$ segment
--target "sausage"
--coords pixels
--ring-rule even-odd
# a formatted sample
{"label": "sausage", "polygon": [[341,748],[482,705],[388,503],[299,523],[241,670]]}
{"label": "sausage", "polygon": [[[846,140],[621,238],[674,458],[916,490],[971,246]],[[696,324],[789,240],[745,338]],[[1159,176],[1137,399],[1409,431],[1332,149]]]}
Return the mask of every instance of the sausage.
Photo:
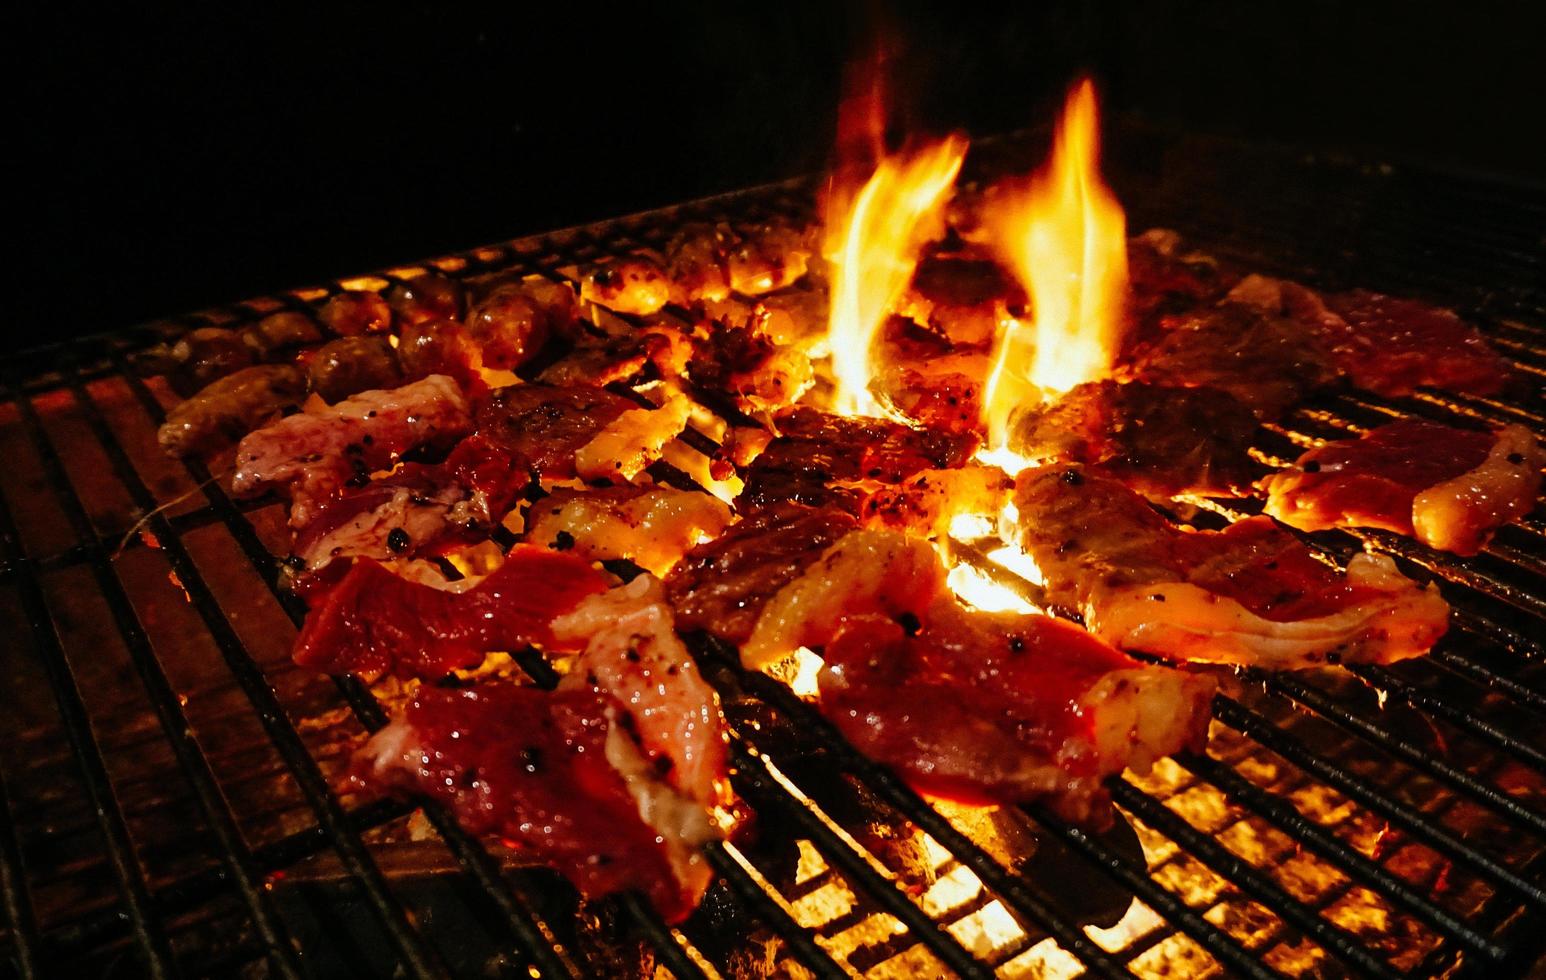
{"label": "sausage", "polygon": [[306,375],[296,366],[279,364],[246,367],[213,382],[171,410],[158,433],[158,442],[170,455],[183,456],[212,451],[233,442],[277,416],[285,409],[299,404],[306,394]]}
{"label": "sausage", "polygon": [[308,362],[307,368],[311,389],[328,403],[335,403],[361,391],[394,387],[401,383],[402,375],[395,352],[386,337],[358,336],[335,340],[318,349]]}
{"label": "sausage", "polygon": [[325,326],[337,336],[349,337],[388,332],[391,326],[392,311],[386,300],[376,293],[350,289],[333,296],[320,308],[318,315]]}

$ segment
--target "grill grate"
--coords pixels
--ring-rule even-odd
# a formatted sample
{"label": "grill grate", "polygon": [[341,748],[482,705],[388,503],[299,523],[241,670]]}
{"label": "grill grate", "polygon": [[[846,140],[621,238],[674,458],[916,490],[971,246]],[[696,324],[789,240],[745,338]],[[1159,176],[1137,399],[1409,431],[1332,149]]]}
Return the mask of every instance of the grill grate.
{"label": "grill grate", "polygon": [[[1245,671],[1217,701],[1210,749],[1112,782],[1129,829],[1093,835],[1034,808],[984,818],[926,800],[857,752],[787,687],[739,667],[732,649],[704,639],[694,649],[732,714],[737,789],[755,808],[766,842],[710,848],[721,883],[692,921],[673,929],[631,896],[576,912],[573,891],[545,870],[517,868],[431,806],[417,827],[409,805],[341,800],[329,787],[350,741],[386,722],[380,702],[357,681],[313,679],[287,664],[301,603],[277,586],[284,517],[274,500],[235,503],[202,465],[162,459],[152,436],[172,396],[126,369],[131,351],[193,325],[240,322],[282,307],[303,308],[342,288],[378,288],[429,268],[462,278],[503,270],[559,276],[594,258],[660,242],[685,220],[751,220],[808,208],[808,187],[791,183],[489,248],[129,331],[21,353],[7,366],[0,429],[0,612],[18,640],[4,657],[19,705],[0,745],[0,893],[10,969],[22,976],[118,969],[161,976],[244,972],[280,975],[481,972],[557,976],[665,969],[681,978],[768,971],[825,977],[951,972],[965,976],[1358,974],[1372,976],[1522,969],[1539,955],[1546,899],[1546,756],[1534,734],[1546,709],[1546,518],[1539,509],[1473,560],[1435,554],[1392,534],[1328,532],[1305,537],[1333,561],[1366,546],[1389,553],[1409,572],[1437,580],[1456,609],[1455,630],[1428,660],[1294,676]],[[1477,318],[1524,373],[1546,377],[1546,196],[1534,191],[1169,136],[1134,127],[1117,142],[1117,184],[1135,227],[1165,223],[1258,270],[1429,297]],[[1259,458],[1280,463],[1308,444],[1398,415],[1517,422],[1546,433],[1540,389],[1516,403],[1424,393],[1394,402],[1343,394],[1304,409],[1264,438]],[[1254,513],[1252,502],[1198,500],[1200,524]],[[967,547],[965,559],[1014,589],[1036,588]],[[1007,143],[984,166],[1023,165],[1032,155]],[[516,658],[538,684],[556,681],[540,656]],[[691,484],[683,471],[657,463],[657,479]],[[693,433],[687,447],[712,452],[712,439]]]}

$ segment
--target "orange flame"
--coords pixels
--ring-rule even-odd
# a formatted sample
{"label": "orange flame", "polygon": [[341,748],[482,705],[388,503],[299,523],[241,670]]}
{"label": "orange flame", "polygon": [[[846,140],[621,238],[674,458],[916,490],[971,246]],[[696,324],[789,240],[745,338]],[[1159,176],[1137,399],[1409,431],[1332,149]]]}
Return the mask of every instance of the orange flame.
{"label": "orange flame", "polygon": [[888,413],[869,389],[873,374],[871,350],[875,336],[912,278],[921,246],[941,231],[944,205],[965,157],[966,139],[953,136],[913,152],[882,157],[862,189],[846,198],[834,193],[827,226],[826,251],[832,266],[832,293],[828,335],[836,387],[834,410],[842,414],[875,416]]}
{"label": "orange flame", "polygon": [[1000,333],[984,393],[984,416],[991,446],[1002,449],[1007,439],[1011,413],[1019,405],[1108,375],[1120,340],[1127,275],[1125,216],[1113,193],[1101,181],[1098,168],[1098,120],[1094,86],[1086,78],[1071,92],[1056,134],[1049,167],[1032,178],[1022,194],[1009,196],[988,218],[994,241],[1031,300],[1030,323],[1016,320]]}

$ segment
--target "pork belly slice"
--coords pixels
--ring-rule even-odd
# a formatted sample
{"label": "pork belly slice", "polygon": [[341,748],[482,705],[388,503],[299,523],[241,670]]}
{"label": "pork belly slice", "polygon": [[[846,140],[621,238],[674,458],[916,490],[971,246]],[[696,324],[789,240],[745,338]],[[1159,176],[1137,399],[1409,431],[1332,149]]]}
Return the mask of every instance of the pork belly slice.
{"label": "pork belly slice", "polygon": [[292,415],[247,436],[238,446],[231,492],[240,497],[251,497],[273,487],[290,497],[290,524],[303,528],[315,515],[320,504],[352,481],[363,482],[371,472],[390,468],[403,453],[420,446],[446,444],[465,434],[472,425],[467,400],[454,380],[444,375],[434,375],[399,388],[365,392],[328,407]]}
{"label": "pork belly slice", "polygon": [[739,505],[753,508],[789,501],[818,506],[842,502],[852,507],[852,495],[828,486],[837,482],[872,481],[897,484],[926,470],[957,468],[969,462],[980,441],[975,433],[955,433],[916,429],[888,420],[839,416],[801,407],[776,421],[780,433],[751,464]]}
{"label": "pork belly slice", "polygon": [[1386,396],[1403,396],[1424,385],[1456,392],[1485,395],[1496,394],[1508,384],[1513,373],[1508,361],[1496,352],[1475,328],[1451,311],[1409,299],[1395,298],[1362,289],[1326,296],[1327,306],[1346,322],[1352,341],[1341,359],[1355,386]]}
{"label": "pork belly slice", "polygon": [[763,311],[747,318],[745,326],[710,321],[695,337],[688,372],[693,382],[703,388],[727,395],[744,411],[754,413],[772,412],[788,408],[813,385],[815,378],[809,355],[803,345],[779,342],[771,332],[769,314]]}
{"label": "pork belly slice", "polygon": [[826,549],[858,525],[857,518],[840,510],[785,503],[756,510],[712,540],[693,549],[671,570],[664,583],[680,628],[708,632],[736,645],[750,638],[763,607],[774,594],[822,556]]}
{"label": "pork belly slice", "polygon": [[952,519],[959,514],[994,515],[999,513],[1013,491],[1013,479],[996,467],[973,464],[956,469],[924,470],[900,483],[886,484],[869,481],[843,485],[857,493],[857,514],[862,525],[869,528],[899,531],[920,537],[937,539],[947,535]]}
{"label": "pork belly slice", "polygon": [[1315,558],[1304,544],[1266,517],[1250,518],[1221,531],[1195,531],[1172,525],[1127,486],[1074,464],[1027,470],[1017,480],[1018,542],[1039,566],[1050,602],[1082,613],[1091,631],[1114,646],[1173,659],[1279,668],[1307,667],[1325,663],[1390,662],[1424,654],[1447,629],[1448,607],[1434,586],[1423,587],[1401,575],[1389,557],[1357,554],[1342,574]]}
{"label": "pork belly slice", "polygon": [[1164,499],[1187,493],[1239,496],[1248,492],[1259,471],[1247,452],[1259,425],[1254,412],[1229,392],[1211,387],[1178,387],[1140,381],[1120,383],[1111,380],[1081,384],[1048,405],[1029,410],[1016,419],[1010,438],[1011,449],[1033,460],[1089,463],[1147,496]]}
{"label": "pork belly slice", "polygon": [[996,614],[968,611],[947,597],[931,609],[914,635],[891,618],[864,616],[848,620],[825,647],[819,676],[820,710],[866,755],[898,770],[907,781],[926,793],[965,802],[1014,804],[1042,800],[1065,819],[1098,826],[1110,823],[1111,812],[1103,778],[1130,768],[1143,773],[1159,758],[1186,748],[1200,749],[1207,734],[1213,679],[1134,661],[1075,626],[1043,615]]}
{"label": "pork belly slice", "polygon": [[627,559],[658,575],[663,575],[702,540],[717,537],[730,523],[732,516],[728,505],[706,493],[668,488],[627,486],[580,490],[561,489],[534,503],[527,515],[526,540],[542,546],[567,549],[589,560]]}
{"label": "pork belly slice", "polygon": [[573,610],[585,597],[606,590],[609,578],[582,558],[528,545],[516,545],[499,568],[465,591],[452,592],[400,578],[372,559],[357,559],[344,577],[309,614],[295,645],[294,658],[298,664],[331,674],[353,673],[370,680],[390,672],[402,676],[437,679],[453,670],[477,666],[490,651],[519,651],[531,645],[562,649],[551,629],[552,620]]}
{"label": "pork belly slice", "polygon": [[625,710],[615,698],[583,688],[551,692],[494,681],[459,691],[422,687],[400,717],[374,735],[356,755],[352,769],[354,784],[364,792],[427,796],[447,806],[459,824],[470,833],[496,837],[516,851],[565,875],[587,899],[630,890],[642,892],[664,917],[675,923],[690,914],[712,877],[696,849],[708,824],[688,802],[663,807],[662,801],[677,795],[649,775],[624,728]]}
{"label": "pork belly slice", "polygon": [[1268,497],[1265,512],[1292,526],[1311,531],[1334,527],[1374,527],[1409,535],[1434,548],[1466,555],[1476,554],[1497,528],[1529,512],[1537,502],[1546,458],[1530,430],[1513,424],[1493,432],[1463,430],[1423,420],[1401,420],[1370,430],[1359,438],[1329,443],[1305,453],[1290,467],[1263,480]]}

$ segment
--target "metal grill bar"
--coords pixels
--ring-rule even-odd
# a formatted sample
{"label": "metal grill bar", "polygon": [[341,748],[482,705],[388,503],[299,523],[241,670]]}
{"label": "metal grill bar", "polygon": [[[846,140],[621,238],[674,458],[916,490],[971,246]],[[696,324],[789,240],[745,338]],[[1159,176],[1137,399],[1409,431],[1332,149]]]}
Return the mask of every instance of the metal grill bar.
{"label": "metal grill bar", "polygon": [[[1350,847],[1331,829],[1305,817],[1293,804],[1247,780],[1225,763],[1211,757],[1182,757],[1181,767],[1220,789],[1249,813],[1262,816],[1357,881],[1373,889],[1433,928],[1446,941],[1427,955],[1422,967],[1435,970],[1453,964],[1456,951],[1465,950],[1495,965],[1529,946],[1506,943],[1496,936],[1513,898],[1538,913],[1546,900],[1539,882],[1541,860],[1512,868],[1442,825],[1437,813],[1425,813],[1348,768],[1331,761],[1263,713],[1236,700],[1221,696],[1215,706],[1218,720],[1373,813],[1378,813],[1415,840],[1485,878],[1495,891],[1484,916],[1462,919],[1372,858]],[[710,647],[697,650],[706,673],[723,690],[744,689],[808,731],[864,785],[897,814],[943,846],[1022,922],[1043,930],[1094,973],[1104,976],[1123,975],[1135,960],[1167,934],[1160,929],[1114,956],[1106,952],[1055,906],[1044,901],[1034,886],[979,848],[930,805],[882,768],[861,757],[809,706],[770,678],[741,671],[732,651]],[[911,942],[924,944],[936,957],[970,975],[986,975],[987,968],[967,955],[961,944],[894,884],[877,858],[861,847],[806,794],[798,779],[784,776],[776,764],[779,747],[754,728],[738,727],[737,761],[746,769],[739,779],[748,796],[799,819],[821,853],[860,892],[911,927]],[[1356,970],[1374,975],[1392,975],[1394,967],[1321,914],[1325,909],[1299,904],[1260,870],[1238,858],[1150,792],[1121,781],[1112,788],[1124,808],[1204,862],[1241,891],[1264,899],[1277,917]],[[693,217],[717,217],[727,212],[728,202],[722,199],[675,210],[664,216],[624,219],[600,229],[557,234],[531,243],[519,243],[421,264],[420,269],[434,269],[462,278],[500,270],[559,276],[559,269],[626,249],[636,242],[658,242],[668,225]],[[1540,835],[1544,817],[1470,770],[1425,757],[1423,746],[1381,729],[1360,712],[1343,706],[1333,695],[1298,680],[1265,679],[1271,697],[1308,708],[1315,719],[1346,731],[1358,740],[1452,786],[1519,828]],[[1231,971],[1254,978],[1276,975],[1255,950],[1249,950],[1124,856],[1096,838],[1033,810],[1028,814],[1044,832],[1061,841],[1112,880],[1123,885]],[[1499,577],[1490,564],[1457,562],[1420,552],[1399,539],[1386,550],[1407,549],[1397,557],[1423,565],[1447,582],[1501,607],[1480,611],[1469,604],[1457,611],[1457,624],[1472,637],[1489,645],[1503,655],[1545,660],[1540,643],[1512,625],[1520,615],[1535,621],[1542,609],[1538,594]],[[148,526],[168,547],[168,558],[184,583],[201,587],[189,593],[216,638],[227,661],[248,656],[178,538],[182,533],[222,524],[261,575],[275,589],[274,563],[244,515],[267,505],[267,501],[236,505],[217,487],[205,487],[206,505],[171,519],[158,514]],[[465,837],[443,812],[431,807],[426,812],[459,865],[508,926],[517,951],[546,974],[574,973],[580,965],[558,950],[552,929],[531,911],[530,905],[504,881],[497,861],[477,842]],[[834,960],[816,934],[796,921],[776,889],[734,847],[712,848],[708,857],[736,900],[783,940],[790,955],[818,976],[847,976],[852,967]],[[148,512],[156,502],[84,386],[91,379],[117,377],[125,371],[124,351],[152,334],[145,331],[129,342],[121,338],[81,342],[71,349],[84,357],[100,354],[104,363],[83,368],[69,362],[64,373],[15,386],[19,401],[66,384],[137,506]],[[1462,692],[1422,687],[1390,669],[1360,669],[1361,679],[1537,772],[1546,756],[1538,747],[1454,698]],[[1345,416],[1367,411],[1390,418],[1415,412],[1485,421],[1517,421],[1540,429],[1543,415],[1527,407],[1482,399],[1458,399],[1422,393],[1398,406],[1338,401],[1324,423],[1346,431],[1354,424]],[[1478,658],[1479,652],[1442,649],[1432,658],[1438,667],[1535,712],[1546,706],[1546,695],[1520,677],[1502,672],[1502,662]],[[706,976],[715,969],[678,931],[666,928],[636,895],[617,902],[634,929],[650,943],[659,961],[680,976]],[[64,553],[31,559],[19,551],[4,556],[0,574],[20,588],[38,571],[86,563],[99,578],[112,542],[95,533],[76,513],[76,545]],[[11,861],[9,849],[0,845],[0,877],[12,930],[11,944],[24,965],[30,950],[37,951],[36,925],[26,926],[30,916],[19,853]],[[320,830],[295,843],[294,854],[329,843],[348,861],[334,835],[342,826],[368,862],[357,832],[364,826],[396,815],[389,807],[364,820],[338,809],[333,826],[319,816]],[[1462,251],[1477,258],[1458,267],[1461,275],[1502,274],[1483,265],[1482,256],[1517,239],[1516,233],[1486,230],[1474,236],[1468,229],[1456,239]],[[1525,548],[1517,535],[1490,548],[1489,557],[1526,573],[1539,574],[1538,541]],[[341,695],[368,730],[385,721],[375,697],[355,681],[340,683]],[[1539,331],[1532,326],[1503,327],[1509,338],[1504,344],[1526,370],[1537,370]],[[277,712],[277,719],[264,718],[264,723],[282,726],[276,742],[284,741],[283,728],[288,727],[296,750],[306,753],[270,690],[268,699],[252,697],[259,710]],[[415,943],[419,937],[401,916],[401,903],[383,890],[389,908],[376,910],[389,932],[398,926]],[[267,848],[246,854],[247,879],[285,861],[285,857]],[[1206,208],[1187,210],[1189,220],[1177,224],[1232,231],[1226,212],[1211,216]],[[278,306],[309,310],[308,302],[344,288],[336,282],[322,290],[293,292],[279,299]],[[156,422],[162,416],[154,395],[138,378],[126,378],[134,398]],[[274,303],[253,303],[227,309],[220,318],[252,319],[278,308]],[[763,214],[799,211],[803,204],[789,195],[780,203],[777,190],[755,200],[767,203]],[[1501,270],[1520,279],[1537,264],[1529,253],[1513,253]],[[1453,269],[1434,269],[1434,278],[1424,286],[1468,287]],[[661,481],[691,487],[691,479],[671,466],[657,466],[653,471]],[[1358,280],[1375,286],[1397,281],[1401,263],[1391,260],[1389,270]],[[545,662],[535,654],[517,659],[539,683],[544,683]],[[273,594],[280,607],[296,621],[302,610],[293,596],[276,589]],[[702,433],[691,433],[681,441],[703,453],[711,453],[718,447]],[[222,885],[217,875],[188,885],[190,895],[206,894]],[[73,491],[56,458],[50,478],[58,490]],[[154,921],[164,905],[161,894],[152,894],[143,909]],[[1389,236],[1374,243],[1400,258],[1401,240]],[[1532,517],[1520,533],[1540,536],[1546,525]],[[248,659],[247,682],[265,686],[255,662]],[[397,270],[374,277],[377,283],[389,283],[414,270]],[[29,424],[44,441],[39,448],[46,461],[47,439],[34,418]],[[1515,228],[1531,228],[1535,211],[1514,221]],[[1280,226],[1293,228],[1295,215],[1283,209]],[[1513,297],[1487,301],[1495,309],[1515,301]],[[196,482],[208,476],[198,466],[188,470]],[[272,956],[277,944],[265,934],[266,951]],[[39,366],[57,373],[57,365],[43,359]],[[1281,255],[1291,257],[1309,254],[1287,248]],[[1522,301],[1514,307],[1527,312],[1535,308]],[[324,801],[337,806],[323,784]],[[257,923],[259,912],[249,904],[249,914]],[[1252,242],[1235,238],[1242,250]],[[1487,203],[1492,211],[1507,201]],[[157,686],[145,680],[155,699]],[[294,770],[296,761],[287,756],[285,762]],[[739,413],[723,412],[733,422]],[[120,627],[133,621],[118,617]],[[240,681],[244,674],[230,663]],[[349,868],[357,881],[361,871]],[[1428,227],[1415,223],[1414,232]]]}
{"label": "metal grill bar", "polygon": [[[35,575],[8,506],[0,499],[0,537],[9,549],[26,612],[58,703],[59,712],[76,759],[129,914],[147,973],[158,978],[176,975],[173,953],[161,922],[151,913],[145,880],[84,703],[48,609],[46,598]],[[62,472],[43,438],[41,426],[26,399],[18,395],[14,401],[37,442],[51,476]]]}
{"label": "metal grill bar", "polygon": [[11,803],[3,777],[0,777],[0,896],[4,903],[8,928],[18,974],[25,980],[30,980],[38,974],[38,949],[40,945],[36,918],[28,891],[20,853],[11,816]]}
{"label": "metal grill bar", "polygon": [[[443,970],[409,925],[402,905],[391,895],[384,877],[358,835],[353,832],[341,807],[256,662],[250,656],[182,542],[161,515],[152,513],[150,525],[160,538],[164,552],[239,683],[256,710],[273,744],[277,747],[338,854],[355,879],[411,974],[424,977],[441,975]],[[155,501],[104,424],[94,428],[119,477],[141,505],[153,512]],[[57,475],[67,488],[69,479],[60,471]]]}

